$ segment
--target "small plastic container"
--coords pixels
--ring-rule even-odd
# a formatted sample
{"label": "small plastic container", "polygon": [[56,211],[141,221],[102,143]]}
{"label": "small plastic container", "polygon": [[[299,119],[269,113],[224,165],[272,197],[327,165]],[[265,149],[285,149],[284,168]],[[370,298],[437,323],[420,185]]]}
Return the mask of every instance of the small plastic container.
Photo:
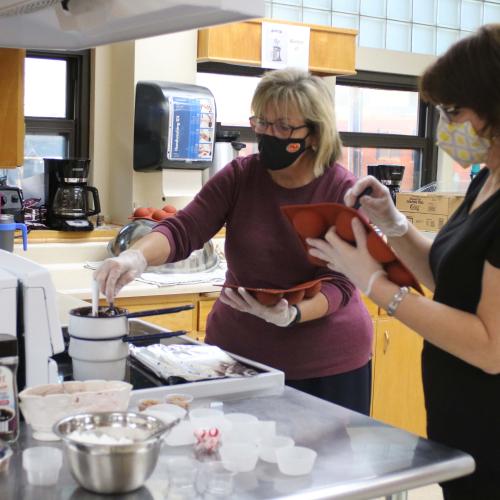
{"label": "small plastic container", "polygon": [[249,472],[254,470],[259,457],[258,447],[254,444],[250,443],[227,443],[220,448],[219,452],[224,468],[233,472]]}
{"label": "small plastic container", "polygon": [[259,427],[258,432],[260,441],[267,440],[276,436],[276,421],[272,420],[267,421],[259,421]]}
{"label": "small plastic container", "polygon": [[61,450],[53,447],[40,446],[29,448],[23,451],[22,461],[23,467],[27,472],[28,482],[33,485],[40,486],[49,486],[57,483],[60,469],[62,465],[62,459],[63,455]]}
{"label": "small plastic container", "polygon": [[294,446],[294,441],[292,438],[285,436],[275,436],[270,438],[262,440],[260,443],[260,458],[264,461],[270,463],[277,463],[277,458],[276,453],[278,449],[285,448],[289,448]]}
{"label": "small plastic container", "polygon": [[227,413],[224,417],[232,423],[232,430],[238,432],[249,432],[257,434],[259,426],[259,422],[258,418],[253,415],[245,413]]}
{"label": "small plastic container", "polygon": [[276,450],[276,455],[278,467],[281,473],[287,475],[296,476],[308,474],[311,472],[317,456],[317,452],[309,448],[297,446],[291,447],[283,447]]}
{"label": "small plastic container", "polygon": [[167,424],[178,418],[182,420],[186,415],[186,410],[176,405],[170,404],[159,404],[148,407],[143,413],[145,414],[154,416],[159,418]]}
{"label": "small plastic container", "polygon": [[180,407],[187,411],[194,398],[192,395],[185,393],[174,393],[168,394],[165,398],[165,403],[179,406]]}
{"label": "small plastic container", "polygon": [[234,477],[236,473],[228,470],[224,466],[220,461],[204,462],[198,474],[197,487],[198,491],[203,494],[203,498],[229,498],[233,492],[234,488]]}
{"label": "small plastic container", "polygon": [[143,412],[149,408],[162,403],[162,401],[158,399],[148,398],[143,398],[145,399],[140,399],[138,403],[138,410],[139,412]]}
{"label": "small plastic container", "polygon": [[200,429],[207,429],[216,428],[223,433],[231,429],[231,423],[226,419],[222,410],[210,408],[197,408],[190,410],[189,415],[190,420],[193,425],[195,430]]}
{"label": "small plastic container", "polygon": [[165,443],[170,446],[183,446],[195,444],[196,440],[194,433],[194,427],[190,421],[181,421],[177,426],[173,427],[164,439]]}
{"label": "small plastic container", "polygon": [[196,460],[183,456],[171,456],[166,459],[166,463],[168,475],[168,498],[177,498],[181,499],[197,498],[195,487],[198,471],[198,463]]}

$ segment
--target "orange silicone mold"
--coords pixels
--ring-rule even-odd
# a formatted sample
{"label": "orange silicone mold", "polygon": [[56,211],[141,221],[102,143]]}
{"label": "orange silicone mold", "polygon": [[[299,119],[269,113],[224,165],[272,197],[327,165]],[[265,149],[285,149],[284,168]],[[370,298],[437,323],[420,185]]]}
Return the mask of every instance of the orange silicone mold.
{"label": "orange silicone mold", "polygon": [[399,259],[391,248],[369,223],[364,216],[354,209],[337,203],[323,203],[319,204],[299,205],[287,205],[281,207],[283,214],[288,218],[295,230],[306,252],[308,260],[313,264],[319,266],[325,266],[327,263],[308,254],[307,238],[322,238],[331,226],[335,226],[337,234],[345,241],[354,244],[355,240],[351,224],[352,219],[356,217],[362,222],[367,231],[367,248],[374,259],[381,263],[388,275],[389,279],[400,286],[410,286],[423,295],[423,290],[418,282],[411,272]]}
{"label": "orange silicone mold", "polygon": [[[331,277],[324,277],[309,281],[308,281],[287,289],[256,288],[254,287],[243,287],[248,291],[262,304],[268,306],[276,305],[282,298],[286,299],[290,305],[297,304],[305,298],[311,298],[321,291],[321,282],[324,281],[331,280]],[[226,288],[237,289],[243,285],[223,284],[224,285],[217,285]]]}

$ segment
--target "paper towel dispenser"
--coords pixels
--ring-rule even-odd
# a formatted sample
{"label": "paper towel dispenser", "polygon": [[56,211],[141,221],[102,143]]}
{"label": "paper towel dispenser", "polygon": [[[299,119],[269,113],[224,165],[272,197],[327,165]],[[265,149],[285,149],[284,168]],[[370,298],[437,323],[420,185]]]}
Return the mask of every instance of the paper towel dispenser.
{"label": "paper towel dispenser", "polygon": [[200,86],[173,82],[151,81],[139,81],[136,86],[134,129],[134,145],[133,164],[134,170],[143,172],[166,168],[197,169],[201,170],[212,166],[214,148],[216,111],[214,96],[208,88]]}

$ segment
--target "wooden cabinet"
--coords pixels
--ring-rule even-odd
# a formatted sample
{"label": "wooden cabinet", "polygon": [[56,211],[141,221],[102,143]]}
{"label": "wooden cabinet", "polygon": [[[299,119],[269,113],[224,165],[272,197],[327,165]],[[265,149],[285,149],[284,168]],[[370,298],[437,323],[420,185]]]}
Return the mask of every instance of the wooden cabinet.
{"label": "wooden cabinet", "polygon": [[14,168],[24,163],[24,63],[25,51],[20,49],[8,49],[0,48],[0,168]]}
{"label": "wooden cabinet", "polygon": [[399,321],[390,317],[379,316],[375,323],[375,346],[373,360],[372,416],[376,419],[425,437],[426,416],[425,411],[421,372],[421,354],[423,343],[422,338]]}
{"label": "wooden cabinet", "polygon": [[355,73],[356,30],[315,25],[311,25],[267,19],[258,19],[238,23],[234,23],[198,30],[198,53],[197,60],[199,64],[208,63],[220,63],[261,67],[261,50],[262,22],[310,26],[309,68],[311,72],[322,75],[342,75]]}

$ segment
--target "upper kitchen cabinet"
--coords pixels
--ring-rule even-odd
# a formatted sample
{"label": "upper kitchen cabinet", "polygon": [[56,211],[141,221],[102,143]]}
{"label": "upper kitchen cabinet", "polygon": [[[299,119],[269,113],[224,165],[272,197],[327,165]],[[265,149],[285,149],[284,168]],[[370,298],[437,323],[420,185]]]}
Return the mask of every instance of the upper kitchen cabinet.
{"label": "upper kitchen cabinet", "polygon": [[0,168],[14,168],[24,163],[24,67],[25,49],[8,49],[0,48]]}
{"label": "upper kitchen cabinet", "polygon": [[208,63],[221,63],[257,67],[261,67],[261,50],[262,22],[308,26],[310,30],[309,63],[309,71],[319,75],[342,75],[355,74],[355,42],[357,31],[355,30],[315,25],[311,25],[266,19],[259,19],[229,24],[198,30],[198,47],[197,60],[199,64]]}

